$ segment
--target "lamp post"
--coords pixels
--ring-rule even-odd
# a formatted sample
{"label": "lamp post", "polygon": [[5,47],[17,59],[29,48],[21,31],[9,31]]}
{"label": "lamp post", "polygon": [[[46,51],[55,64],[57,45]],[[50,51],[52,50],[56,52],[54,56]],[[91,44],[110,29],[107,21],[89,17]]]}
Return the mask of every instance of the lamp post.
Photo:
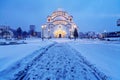
{"label": "lamp post", "polygon": [[44,33],[45,25],[42,25],[42,42],[44,39]]}
{"label": "lamp post", "polygon": [[41,38],[42,36],[42,42],[44,40],[43,35],[43,30],[44,26],[40,26],[42,27],[42,34]]}
{"label": "lamp post", "polygon": [[107,32],[108,31],[104,30],[104,38],[108,37],[107,36]]}
{"label": "lamp post", "polygon": [[42,25],[42,40],[44,40],[44,31],[46,27],[46,25]]}
{"label": "lamp post", "polygon": [[48,40],[50,37],[50,29],[48,29]]}

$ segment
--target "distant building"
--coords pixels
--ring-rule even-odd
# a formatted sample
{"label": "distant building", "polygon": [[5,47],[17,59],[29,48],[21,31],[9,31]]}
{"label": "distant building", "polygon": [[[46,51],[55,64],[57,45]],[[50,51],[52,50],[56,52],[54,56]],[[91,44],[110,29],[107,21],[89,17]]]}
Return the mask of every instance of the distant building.
{"label": "distant building", "polygon": [[30,30],[34,30],[35,32],[35,25],[31,25],[29,26]]}
{"label": "distant building", "polygon": [[79,37],[80,39],[85,38],[85,34],[83,32],[79,32]]}
{"label": "distant building", "polygon": [[29,35],[33,37],[36,36],[35,27],[35,25],[31,25],[29,26],[30,28]]}
{"label": "distant building", "polygon": [[11,38],[15,35],[14,34],[11,28],[8,26],[1,25],[0,28],[0,38]]}
{"label": "distant building", "polygon": [[115,31],[117,32],[108,32],[102,33],[103,37],[106,38],[113,38],[118,37],[119,39],[120,35],[120,31]]}
{"label": "distant building", "polygon": [[38,38],[41,38],[41,32],[36,32]]}
{"label": "distant building", "polygon": [[66,38],[73,37],[73,33],[75,28],[79,29],[78,28],[77,26],[73,21],[73,17],[70,15],[65,11],[58,9],[60,10],[55,11],[49,16],[47,18],[47,24],[46,22],[43,26],[42,24],[42,37],[47,38]]}

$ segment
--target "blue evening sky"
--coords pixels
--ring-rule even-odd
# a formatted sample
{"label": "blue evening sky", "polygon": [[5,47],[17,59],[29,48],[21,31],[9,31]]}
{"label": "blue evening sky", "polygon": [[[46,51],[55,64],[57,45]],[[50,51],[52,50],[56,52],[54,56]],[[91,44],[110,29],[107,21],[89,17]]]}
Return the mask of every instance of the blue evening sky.
{"label": "blue evening sky", "polygon": [[37,32],[38,31],[40,31],[40,28],[42,24],[46,23],[46,20],[47,16],[51,14],[51,13],[59,8],[61,8],[68,12],[70,14],[74,17],[74,22],[79,26],[79,30],[83,32],[91,31],[102,32],[105,30],[108,31],[116,31],[120,30],[120,27],[117,27],[116,24],[116,20],[120,18],[120,0],[0,0],[0,25],[8,25],[15,29],[18,27],[21,27],[26,30],[29,30],[29,25],[32,24],[36,25]]}

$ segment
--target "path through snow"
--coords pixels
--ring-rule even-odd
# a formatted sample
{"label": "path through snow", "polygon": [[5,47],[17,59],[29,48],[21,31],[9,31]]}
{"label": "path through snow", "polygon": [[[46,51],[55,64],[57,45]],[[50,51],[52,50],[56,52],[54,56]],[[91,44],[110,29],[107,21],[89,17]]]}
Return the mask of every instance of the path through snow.
{"label": "path through snow", "polygon": [[73,49],[71,47],[64,43],[59,43],[57,44],[53,46],[52,46],[45,51],[43,55],[36,59],[32,65],[28,67],[21,73],[21,71],[17,74],[16,75],[14,79],[17,80],[40,80],[38,79],[43,80],[106,80],[106,76],[105,75],[101,75],[96,69],[96,68],[89,64],[82,56],[78,55],[78,53]]}

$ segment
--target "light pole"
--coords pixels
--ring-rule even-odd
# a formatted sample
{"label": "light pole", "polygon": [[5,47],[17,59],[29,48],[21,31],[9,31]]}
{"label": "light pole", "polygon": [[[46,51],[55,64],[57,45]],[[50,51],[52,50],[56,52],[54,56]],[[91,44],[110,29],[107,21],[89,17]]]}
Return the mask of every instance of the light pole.
{"label": "light pole", "polygon": [[44,39],[44,28],[45,28],[43,24],[42,29],[42,42]]}
{"label": "light pole", "polygon": [[42,25],[42,40],[44,40],[44,31],[46,27],[46,25]]}
{"label": "light pole", "polygon": [[107,32],[108,31],[104,30],[104,38],[108,37],[107,36]]}
{"label": "light pole", "polygon": [[48,29],[48,40],[50,37],[50,29]]}
{"label": "light pole", "polygon": [[44,26],[40,26],[42,27],[42,37],[41,35],[42,41],[44,40],[43,35],[43,30]]}

